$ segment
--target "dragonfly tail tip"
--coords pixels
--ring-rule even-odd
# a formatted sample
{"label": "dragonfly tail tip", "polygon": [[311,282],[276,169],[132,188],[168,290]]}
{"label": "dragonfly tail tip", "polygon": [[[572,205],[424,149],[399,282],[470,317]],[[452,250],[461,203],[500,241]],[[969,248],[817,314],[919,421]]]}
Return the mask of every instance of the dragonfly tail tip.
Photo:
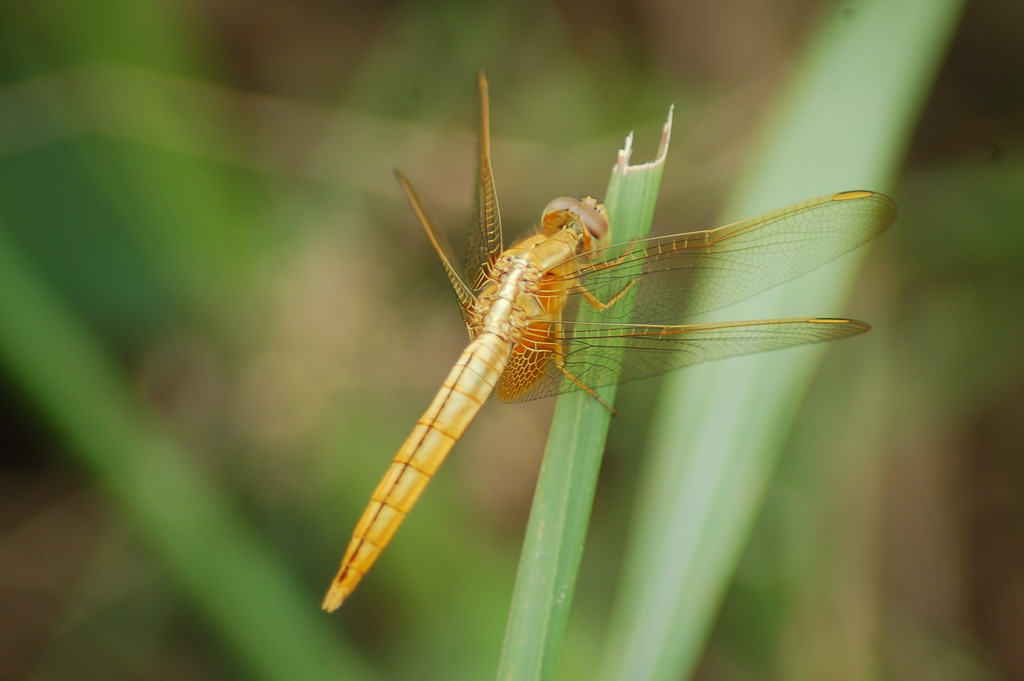
{"label": "dragonfly tail tip", "polygon": [[340,590],[336,589],[332,586],[325,597],[321,606],[323,610],[329,613],[336,611],[341,606],[345,599],[345,595]]}

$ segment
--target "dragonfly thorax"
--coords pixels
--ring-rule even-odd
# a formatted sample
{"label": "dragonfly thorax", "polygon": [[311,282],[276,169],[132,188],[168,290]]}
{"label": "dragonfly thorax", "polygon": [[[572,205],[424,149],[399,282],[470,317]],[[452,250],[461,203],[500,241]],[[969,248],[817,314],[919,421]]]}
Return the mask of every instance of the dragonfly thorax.
{"label": "dragonfly thorax", "polygon": [[543,274],[527,254],[518,254],[506,252],[495,264],[490,277],[479,292],[472,310],[470,323],[474,328],[474,337],[484,333],[491,333],[507,341],[516,341],[531,315],[536,313],[539,306],[531,292],[536,289]]}

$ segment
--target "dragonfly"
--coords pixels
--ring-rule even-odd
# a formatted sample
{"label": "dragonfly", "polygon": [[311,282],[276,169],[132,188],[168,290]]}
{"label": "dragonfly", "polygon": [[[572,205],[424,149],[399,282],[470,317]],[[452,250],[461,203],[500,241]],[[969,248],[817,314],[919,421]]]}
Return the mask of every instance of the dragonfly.
{"label": "dragonfly", "polygon": [[[418,192],[401,170],[394,170],[399,183],[442,264],[458,300],[471,339],[431,403],[393,459],[361,517],[321,607],[329,613],[339,608],[374,564],[457,441],[491,394],[511,403],[582,389],[600,401],[594,388],[653,375],[710,360],[849,337],[869,330],[868,323],[851,319],[811,318],[681,324],[687,318],[732,304],[812,270],[872,239],[896,220],[896,204],[885,195],[869,191],[846,191],[806,201],[715,229],[637,239],[627,244],[612,243],[608,209],[593,198],[558,197],[545,206],[536,232],[505,249],[496,189],[491,166],[488,83],[482,72],[478,74],[479,126],[473,223],[462,273]],[[576,319],[581,307],[592,309],[587,322]]]}

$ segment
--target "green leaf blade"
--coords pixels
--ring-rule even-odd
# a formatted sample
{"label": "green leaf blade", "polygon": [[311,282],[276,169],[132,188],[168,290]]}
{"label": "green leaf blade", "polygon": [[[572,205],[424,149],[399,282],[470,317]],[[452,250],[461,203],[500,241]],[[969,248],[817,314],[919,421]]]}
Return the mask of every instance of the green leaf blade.
{"label": "green leaf blade", "polygon": [[[668,379],[653,422],[648,466],[612,617],[611,633],[599,677],[611,681],[675,680],[690,677],[763,496],[777,458],[825,347],[814,347],[695,366]],[[840,8],[820,26],[787,92],[769,118],[760,146],[745,176],[739,181],[720,224],[822,193],[859,189],[885,190],[889,185],[962,3],[952,0],[942,2],[860,3],[848,11]],[[863,250],[714,315],[713,319],[758,319],[789,316],[839,314]]]}
{"label": "green leaf blade", "polygon": [[[611,413],[588,393],[578,390],[559,397],[544,457],[525,538],[497,679],[509,681],[553,678],[558,664],[584,544]],[[615,242],[625,242],[647,235],[652,221],[671,130],[670,111],[656,160],[649,163],[630,166],[631,136],[614,167],[605,200],[611,219],[611,231]],[[596,389],[603,400],[612,405],[617,385]],[[588,320],[588,309],[580,309],[580,320]],[[630,305],[632,301],[625,299],[616,304]]]}

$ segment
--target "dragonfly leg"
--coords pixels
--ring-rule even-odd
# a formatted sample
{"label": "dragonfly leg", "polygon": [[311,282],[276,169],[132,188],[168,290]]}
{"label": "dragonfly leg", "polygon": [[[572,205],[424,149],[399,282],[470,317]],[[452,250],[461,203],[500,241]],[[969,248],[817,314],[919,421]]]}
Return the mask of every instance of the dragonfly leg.
{"label": "dragonfly leg", "polygon": [[594,398],[614,416],[616,413],[615,409],[597,394],[595,390],[583,382],[565,367],[563,357],[560,352],[556,352],[551,354],[555,364],[560,371],[579,388],[585,391]]}
{"label": "dragonfly leg", "polygon": [[639,280],[638,276],[629,282],[624,288],[607,302],[603,302],[599,299],[583,285],[578,285],[576,290],[585,298],[592,307],[599,311],[604,311],[611,307],[626,295]]}
{"label": "dragonfly leg", "polygon": [[[640,277],[636,277],[607,302],[603,302],[599,299],[582,283],[576,285],[575,289],[585,298],[592,307],[599,311],[607,310],[620,300],[638,281]],[[587,273],[600,271],[618,266],[630,256],[637,243],[637,239],[634,239],[623,253],[616,258],[587,266],[583,272]]]}

